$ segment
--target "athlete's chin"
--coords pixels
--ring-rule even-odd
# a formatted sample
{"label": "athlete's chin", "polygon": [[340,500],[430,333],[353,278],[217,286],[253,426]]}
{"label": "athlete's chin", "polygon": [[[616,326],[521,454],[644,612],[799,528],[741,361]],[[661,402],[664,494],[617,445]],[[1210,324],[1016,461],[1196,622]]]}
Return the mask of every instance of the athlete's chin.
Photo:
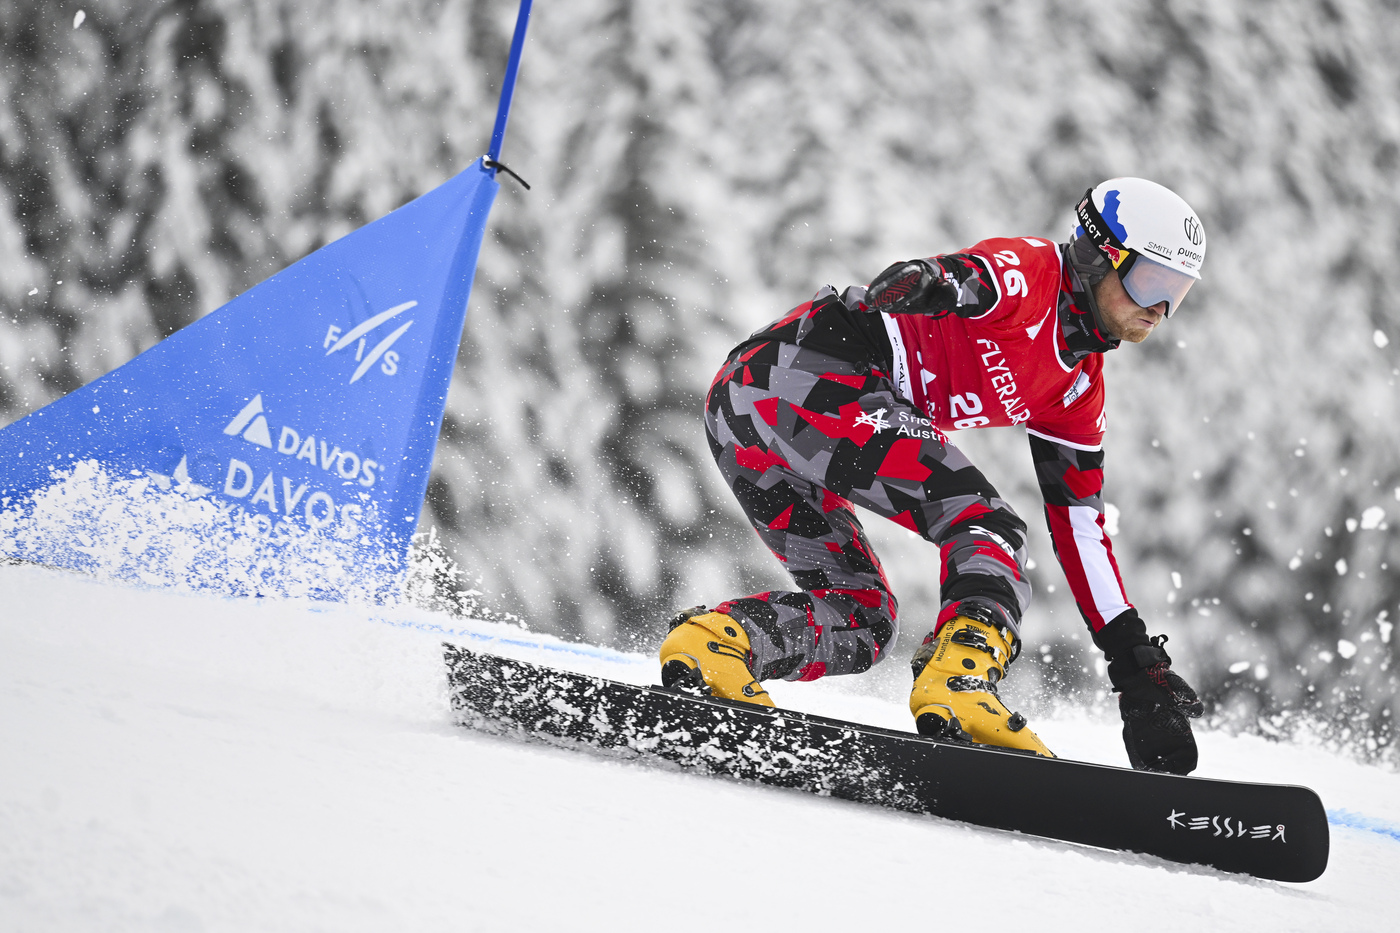
{"label": "athlete's chin", "polygon": [[1111,336],[1117,340],[1136,344],[1144,341],[1151,335],[1153,328],[1131,327],[1119,327],[1110,331]]}

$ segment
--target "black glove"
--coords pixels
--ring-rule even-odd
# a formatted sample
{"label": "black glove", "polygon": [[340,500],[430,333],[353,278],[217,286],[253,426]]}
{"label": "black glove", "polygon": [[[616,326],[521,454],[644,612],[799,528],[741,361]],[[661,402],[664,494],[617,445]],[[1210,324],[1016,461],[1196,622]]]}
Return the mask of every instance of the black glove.
{"label": "black glove", "polygon": [[1108,674],[1115,690],[1120,693],[1120,714],[1124,723],[1123,737],[1130,763],[1134,769],[1189,775],[1197,766],[1198,754],[1189,719],[1202,716],[1203,706],[1194,690],[1170,668],[1171,660],[1163,648],[1167,640],[1165,635],[1148,638],[1144,624],[1134,609],[1116,618],[1093,637],[1108,659]]}
{"label": "black glove", "polygon": [[870,284],[864,301],[871,311],[903,314],[914,313],[941,317],[949,313],[957,302],[957,289],[945,280],[941,268],[925,260],[914,260],[893,264],[880,273]]}

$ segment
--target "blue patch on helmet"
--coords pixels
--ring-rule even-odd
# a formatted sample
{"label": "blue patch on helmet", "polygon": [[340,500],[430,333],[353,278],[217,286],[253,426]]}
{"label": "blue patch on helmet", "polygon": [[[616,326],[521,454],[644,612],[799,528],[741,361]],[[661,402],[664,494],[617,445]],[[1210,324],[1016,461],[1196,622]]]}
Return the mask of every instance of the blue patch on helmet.
{"label": "blue patch on helmet", "polygon": [[1127,231],[1118,218],[1118,211],[1120,204],[1120,191],[1114,189],[1106,193],[1104,201],[1104,209],[1100,212],[1103,218],[1120,243],[1126,243]]}

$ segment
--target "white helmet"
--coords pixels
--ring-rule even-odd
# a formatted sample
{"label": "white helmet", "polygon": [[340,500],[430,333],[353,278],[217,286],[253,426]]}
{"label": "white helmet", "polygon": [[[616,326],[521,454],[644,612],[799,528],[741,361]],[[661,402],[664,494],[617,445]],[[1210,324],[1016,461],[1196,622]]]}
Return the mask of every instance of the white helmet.
{"label": "white helmet", "polygon": [[1170,189],[1145,179],[1127,177],[1111,179],[1088,191],[1076,207],[1075,237],[1088,239],[1102,253],[1117,272],[1129,296],[1141,307],[1149,307],[1166,300],[1168,318],[1172,315],[1195,280],[1199,280],[1207,242],[1201,222],[1189,205]]}

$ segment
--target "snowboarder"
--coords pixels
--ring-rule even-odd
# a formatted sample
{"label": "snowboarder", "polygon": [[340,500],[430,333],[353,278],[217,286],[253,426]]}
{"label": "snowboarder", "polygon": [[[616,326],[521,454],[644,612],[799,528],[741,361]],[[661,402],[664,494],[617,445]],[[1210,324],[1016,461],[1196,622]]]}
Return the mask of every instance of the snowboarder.
{"label": "snowboarder", "polygon": [[712,455],[756,531],[793,577],[799,591],[761,593],[679,613],[660,649],[663,683],[772,707],[762,680],[806,680],[865,671],[882,658],[896,635],[898,605],[852,506],[857,504],[908,528],[940,549],[942,611],[911,662],[915,678],[910,704],[919,733],[1052,754],[1031,729],[998,698],[998,684],[1021,650],[1020,626],[1032,592],[1025,575],[1027,526],[944,432],[992,426],[1025,425],[1056,555],[1118,693],[1128,759],[1137,768],[1189,774],[1198,757],[1188,718],[1203,712],[1195,692],[1171,669],[1164,636],[1152,637],[1124,591],[1103,518],[1104,354],[1125,341],[1140,343],[1176,310],[1199,274],[1206,248],[1202,224],[1186,202],[1166,187],[1138,178],[1115,178],[1088,191],[1076,207],[1077,225],[1067,245],[1032,237],[987,239],[962,252],[893,264],[867,287],[827,288],[735,347],[708,391],[705,420]]}

